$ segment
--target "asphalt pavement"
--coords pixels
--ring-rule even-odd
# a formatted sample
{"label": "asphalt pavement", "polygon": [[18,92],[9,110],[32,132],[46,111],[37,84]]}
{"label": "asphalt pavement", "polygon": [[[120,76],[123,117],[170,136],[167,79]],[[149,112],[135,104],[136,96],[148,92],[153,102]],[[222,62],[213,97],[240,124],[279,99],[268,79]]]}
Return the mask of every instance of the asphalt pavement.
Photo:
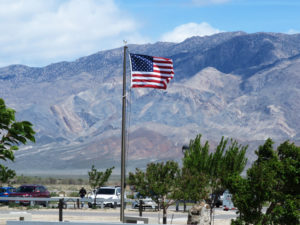
{"label": "asphalt pavement", "polygon": [[[107,208],[103,209],[89,209],[86,207],[83,209],[63,209],[63,216],[69,216],[92,217],[119,217],[120,213],[120,208],[112,209]],[[33,215],[54,215],[54,216],[59,214],[59,209],[45,209],[47,208],[25,210],[27,209],[21,210],[17,208],[0,209],[0,216],[6,214],[10,212],[23,211],[30,213]],[[216,208],[214,214],[214,219],[223,219],[228,220],[232,219],[236,217],[236,210],[225,211],[221,208]],[[168,219],[174,219],[174,220],[178,219],[187,220],[188,213],[181,210],[177,212],[174,207],[170,207],[167,212]],[[162,211],[157,211],[147,210],[142,212],[143,217],[154,218],[162,218]],[[124,215],[127,216],[138,217],[140,212],[136,209],[132,209],[128,208],[130,209],[126,209]]]}

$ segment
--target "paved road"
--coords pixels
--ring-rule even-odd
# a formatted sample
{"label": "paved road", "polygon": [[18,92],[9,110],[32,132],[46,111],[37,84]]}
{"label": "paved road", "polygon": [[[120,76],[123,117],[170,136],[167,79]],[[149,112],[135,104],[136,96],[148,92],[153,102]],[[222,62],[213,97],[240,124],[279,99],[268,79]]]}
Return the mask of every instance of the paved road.
{"label": "paved road", "polygon": [[[98,209],[94,210],[88,209],[69,209],[63,210],[63,216],[74,216],[89,217],[93,216],[102,217],[117,217],[121,214],[119,208],[115,209]],[[232,219],[236,217],[235,211],[223,211],[222,208],[215,209],[214,219]],[[37,210],[23,210],[34,215],[58,215],[58,209],[41,209]],[[170,208],[168,211],[168,219],[187,219],[187,212],[176,212],[175,209]],[[143,212],[143,217],[155,218],[162,217],[162,212],[155,212],[146,210],[148,211]],[[125,216],[131,216],[138,217],[139,215],[138,210],[128,209],[125,212]],[[5,210],[0,208],[0,216],[7,213],[12,212],[21,211],[18,209],[5,209]]]}

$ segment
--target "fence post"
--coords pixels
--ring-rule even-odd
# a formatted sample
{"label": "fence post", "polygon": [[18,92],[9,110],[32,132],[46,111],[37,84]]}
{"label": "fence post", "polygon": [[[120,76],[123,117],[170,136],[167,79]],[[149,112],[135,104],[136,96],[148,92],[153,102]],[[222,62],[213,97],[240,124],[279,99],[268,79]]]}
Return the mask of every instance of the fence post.
{"label": "fence post", "polygon": [[143,201],[141,200],[139,200],[139,216],[142,217],[143,203]]}
{"label": "fence post", "polygon": [[59,205],[58,203],[59,211],[59,222],[62,222],[63,220],[63,209],[64,199],[59,199]]}
{"label": "fence post", "polygon": [[79,210],[80,206],[80,200],[79,199],[75,200],[77,201],[77,207]]}

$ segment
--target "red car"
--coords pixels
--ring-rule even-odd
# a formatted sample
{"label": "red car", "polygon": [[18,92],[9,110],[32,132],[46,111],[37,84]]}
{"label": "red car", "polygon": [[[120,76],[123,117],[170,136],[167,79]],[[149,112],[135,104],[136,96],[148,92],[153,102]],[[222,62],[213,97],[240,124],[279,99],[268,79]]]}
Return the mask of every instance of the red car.
{"label": "red car", "polygon": [[[22,185],[16,189],[16,192],[9,194],[9,197],[28,197],[39,198],[37,197],[45,198],[49,198],[50,196],[50,192],[42,185]],[[14,201],[15,203],[19,203],[23,205],[30,205],[30,201],[26,200],[22,201]],[[35,204],[38,204],[46,206],[46,202],[36,201],[35,200]]]}

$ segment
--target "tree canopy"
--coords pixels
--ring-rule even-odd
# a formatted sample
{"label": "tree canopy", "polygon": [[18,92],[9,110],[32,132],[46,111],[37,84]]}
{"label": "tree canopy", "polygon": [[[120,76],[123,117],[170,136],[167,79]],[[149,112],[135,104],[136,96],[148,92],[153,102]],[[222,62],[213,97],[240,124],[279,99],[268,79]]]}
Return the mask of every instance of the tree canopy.
{"label": "tree canopy", "polygon": [[9,183],[11,179],[13,179],[16,175],[15,171],[8,168],[3,165],[0,165],[0,181],[3,183]]}
{"label": "tree canopy", "polygon": [[[238,208],[240,216],[231,223],[240,225],[245,224],[255,224],[259,225],[270,224],[288,224],[290,225],[299,224],[300,193],[299,184],[299,179],[300,151],[300,147],[295,146],[294,143],[284,142],[275,151],[273,148],[273,142],[271,139],[267,139],[265,143],[255,152],[258,158],[247,172],[247,176],[244,178],[236,174],[229,179],[228,186],[229,190],[233,195],[233,199],[234,205]],[[266,207],[265,213],[262,207]]]}
{"label": "tree canopy", "polygon": [[[14,151],[18,150],[20,144],[25,144],[29,141],[35,142],[34,134],[35,133],[32,127],[33,126],[30,122],[26,121],[16,121],[15,114],[16,113],[13,109],[6,107],[4,100],[0,98],[0,160],[8,161],[6,160],[14,161]],[[6,182],[10,179],[16,174],[11,170],[1,164],[0,173],[0,178],[2,182]]]}
{"label": "tree canopy", "polygon": [[237,141],[231,140],[228,145],[229,139],[222,138],[215,151],[210,151],[209,143],[206,141],[204,145],[201,144],[201,135],[197,135],[195,139],[190,141],[189,148],[185,151],[183,161],[183,175],[187,175],[192,177],[198,181],[198,183],[188,182],[186,185],[190,186],[190,200],[200,201],[200,200],[206,198],[208,193],[219,195],[223,193],[226,188],[226,183],[227,177],[236,174],[240,174],[246,166],[247,160],[245,157],[247,146],[238,145]]}
{"label": "tree canopy", "polygon": [[141,196],[146,197],[151,197],[163,210],[163,223],[166,224],[166,218],[167,210],[170,205],[174,203],[173,196],[176,191],[180,170],[177,162],[172,161],[168,161],[165,163],[149,163],[145,172],[137,168],[136,169],[135,173],[129,173],[129,184],[134,186],[136,191],[140,193]]}
{"label": "tree canopy", "polygon": [[106,169],[104,172],[100,171],[97,170],[93,164],[91,169],[92,170],[88,172],[89,179],[89,183],[92,189],[103,186],[108,180],[111,174],[114,167]]}
{"label": "tree canopy", "polygon": [[187,200],[192,200],[197,202],[205,200],[210,204],[211,211],[211,215],[219,197],[226,189],[227,178],[235,174],[239,175],[246,166],[247,160],[245,157],[247,146],[238,145],[237,141],[231,140],[228,145],[229,139],[222,138],[215,151],[211,151],[207,140],[204,145],[201,142],[201,135],[197,135],[195,139],[190,141],[189,147],[184,151],[183,166],[181,176],[179,183],[179,191],[176,196],[178,199]]}

